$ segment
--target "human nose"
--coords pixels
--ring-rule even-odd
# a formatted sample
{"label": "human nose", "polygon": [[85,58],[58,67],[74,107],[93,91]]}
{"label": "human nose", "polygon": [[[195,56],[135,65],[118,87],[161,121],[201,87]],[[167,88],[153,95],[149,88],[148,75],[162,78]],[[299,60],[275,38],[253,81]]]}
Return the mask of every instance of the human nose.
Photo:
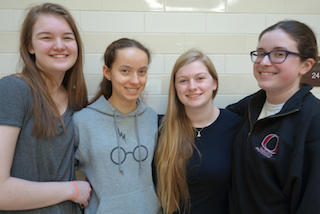
{"label": "human nose", "polygon": [[196,89],[196,85],[195,81],[191,79],[189,82],[188,87],[189,90],[195,90]]}
{"label": "human nose", "polygon": [[65,50],[65,46],[63,41],[60,39],[56,39],[53,47],[54,50]]}
{"label": "human nose", "polygon": [[269,65],[271,64],[270,55],[269,54],[265,54],[267,55],[263,56],[263,58],[261,62],[260,63],[260,64]]}
{"label": "human nose", "polygon": [[137,73],[135,72],[133,72],[130,79],[130,83],[133,84],[138,84],[139,82],[139,78]]}

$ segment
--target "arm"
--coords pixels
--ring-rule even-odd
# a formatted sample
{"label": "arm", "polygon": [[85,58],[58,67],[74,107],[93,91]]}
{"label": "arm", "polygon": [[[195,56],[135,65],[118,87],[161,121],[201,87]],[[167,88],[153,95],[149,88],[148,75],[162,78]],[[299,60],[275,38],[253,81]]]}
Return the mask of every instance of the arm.
{"label": "arm", "polygon": [[[19,210],[34,209],[48,206],[60,203],[61,202],[69,200],[75,196],[76,192],[75,185],[71,182],[34,182],[12,177],[10,175],[11,168],[18,136],[21,129],[17,127],[0,125],[0,202],[0,210]],[[78,188],[78,197],[73,201],[76,203],[80,203],[87,207],[90,196],[91,188],[87,182],[83,181],[76,181]]]}
{"label": "arm", "polygon": [[241,100],[236,103],[231,104],[226,107],[226,109],[234,113],[239,115],[240,116],[244,116],[248,109],[248,103],[251,96],[249,97],[245,97],[245,98]]}
{"label": "arm", "polygon": [[308,213],[313,214],[320,213],[320,204],[319,202],[320,194],[320,136],[319,127],[320,129],[320,116],[315,117],[309,128],[308,136],[310,141],[306,142],[305,145],[303,157],[303,166],[301,178],[301,189],[298,196],[300,200],[299,199],[300,204],[298,204],[297,214],[301,214]]}

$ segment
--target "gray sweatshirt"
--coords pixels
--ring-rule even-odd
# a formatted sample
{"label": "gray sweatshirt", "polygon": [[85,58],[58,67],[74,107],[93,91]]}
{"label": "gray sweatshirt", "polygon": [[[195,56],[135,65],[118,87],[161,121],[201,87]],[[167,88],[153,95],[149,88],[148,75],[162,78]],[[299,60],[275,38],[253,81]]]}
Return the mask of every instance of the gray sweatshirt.
{"label": "gray sweatshirt", "polygon": [[154,110],[148,107],[138,99],[138,107],[133,111],[126,115],[115,109],[102,95],[97,101],[73,115],[76,137],[76,142],[79,144],[74,157],[78,160],[78,170],[85,173],[92,186],[92,192],[89,206],[85,209],[85,213],[93,214],[97,213],[106,214],[110,213],[115,214],[155,214],[161,211],[158,203],[152,179],[152,168],[151,164],[155,147],[157,127],[157,115]]}

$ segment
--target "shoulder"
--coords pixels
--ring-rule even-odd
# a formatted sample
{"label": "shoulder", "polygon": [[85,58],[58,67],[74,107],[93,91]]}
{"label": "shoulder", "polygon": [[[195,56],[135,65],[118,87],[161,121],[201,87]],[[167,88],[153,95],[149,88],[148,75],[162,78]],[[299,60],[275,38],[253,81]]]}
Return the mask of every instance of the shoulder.
{"label": "shoulder", "polygon": [[0,85],[1,89],[6,89],[6,88],[15,90],[18,89],[23,89],[30,88],[27,82],[22,79],[22,78],[15,76],[7,76],[0,79]]}
{"label": "shoulder", "polygon": [[300,108],[300,111],[307,115],[312,115],[312,117],[319,117],[320,115],[320,100],[316,97],[310,92],[302,99],[302,104]]}
{"label": "shoulder", "polygon": [[148,114],[152,115],[157,117],[157,114],[153,108],[149,107],[147,107],[146,112],[148,112]]}
{"label": "shoulder", "polygon": [[139,99],[137,100],[138,102],[138,107],[136,111],[140,116],[140,114],[143,115],[147,115],[145,114],[152,116],[156,116],[157,118],[157,114],[154,110],[154,109],[148,106],[143,102]]}
{"label": "shoulder", "polygon": [[228,105],[226,108],[226,109],[235,113],[239,115],[244,116],[244,115],[247,111],[249,104],[250,100],[253,99],[256,101],[254,102],[264,102],[265,98],[265,93],[263,90],[259,90],[259,91],[253,94],[247,96],[242,99],[236,103]]}
{"label": "shoulder", "polygon": [[235,124],[239,124],[240,120],[241,122],[242,117],[237,114],[226,109],[220,109],[220,119],[226,122],[229,122]]}
{"label": "shoulder", "polygon": [[90,116],[94,111],[91,109],[87,107],[84,108],[79,111],[74,112],[73,117],[74,124],[75,123],[79,122],[77,121],[82,121],[89,117],[90,117]]}
{"label": "shoulder", "polygon": [[8,76],[1,79],[0,80],[0,96],[2,101],[11,102],[17,102],[15,103],[22,102],[26,102],[30,100],[32,91],[28,83],[19,77],[15,76]]}

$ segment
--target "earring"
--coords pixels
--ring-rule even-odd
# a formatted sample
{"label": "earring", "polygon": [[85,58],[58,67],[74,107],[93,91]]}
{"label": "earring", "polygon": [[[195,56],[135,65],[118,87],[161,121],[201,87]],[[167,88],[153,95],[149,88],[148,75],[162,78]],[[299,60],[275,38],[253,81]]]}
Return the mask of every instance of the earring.
{"label": "earring", "polygon": [[111,79],[107,79],[110,81],[111,81]]}

